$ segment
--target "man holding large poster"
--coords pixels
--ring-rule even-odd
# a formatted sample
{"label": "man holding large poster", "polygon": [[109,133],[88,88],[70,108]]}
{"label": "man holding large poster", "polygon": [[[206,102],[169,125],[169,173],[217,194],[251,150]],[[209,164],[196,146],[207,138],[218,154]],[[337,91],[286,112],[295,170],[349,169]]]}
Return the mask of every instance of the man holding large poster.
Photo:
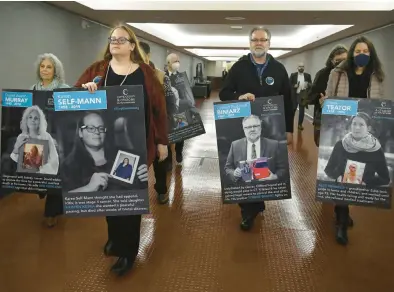
{"label": "man holding large poster", "polygon": [[[273,58],[268,52],[270,45],[271,34],[268,29],[261,27],[257,27],[252,29],[249,35],[250,41],[250,49],[251,53],[240,58],[232,67],[228,74],[223,87],[219,94],[221,101],[240,100],[246,100],[253,101],[258,97],[282,96],[284,105],[284,111],[288,144],[292,142],[293,124],[294,113],[292,107],[291,90],[287,72],[284,66]],[[265,206],[264,202],[258,202],[256,203],[246,203],[240,204],[242,217],[241,228],[248,231],[252,226],[255,219],[259,213],[265,210]]]}
{"label": "man holding large poster", "polygon": [[64,200],[64,206],[65,214],[71,216],[133,215],[149,213],[149,209],[146,156],[145,119],[142,86],[123,86],[102,88],[94,93],[73,89],[54,92],[54,98],[56,114],[55,118],[58,134],[63,152],[61,156],[61,172]]}

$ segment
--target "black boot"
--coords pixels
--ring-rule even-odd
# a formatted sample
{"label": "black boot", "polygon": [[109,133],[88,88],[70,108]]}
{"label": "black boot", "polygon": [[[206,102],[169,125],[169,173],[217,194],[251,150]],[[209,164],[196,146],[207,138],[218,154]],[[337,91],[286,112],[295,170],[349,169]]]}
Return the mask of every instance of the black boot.
{"label": "black boot", "polygon": [[339,244],[343,245],[347,245],[348,241],[347,228],[347,226],[339,225],[336,229],[336,240]]}
{"label": "black boot", "polygon": [[[349,216],[348,221],[348,227],[352,227],[354,226],[354,222],[352,218]],[[337,217],[336,219],[336,223],[335,221],[337,227],[338,225],[339,227],[339,221]]]}
{"label": "black boot", "polygon": [[104,247],[104,255],[107,256],[112,256],[113,254],[112,250],[113,246],[113,245],[112,241],[108,240]]}
{"label": "black boot", "polygon": [[119,276],[123,276],[124,275],[131,270],[134,263],[135,262],[131,259],[133,258],[125,257],[120,257],[114,265],[112,266],[111,271]]}

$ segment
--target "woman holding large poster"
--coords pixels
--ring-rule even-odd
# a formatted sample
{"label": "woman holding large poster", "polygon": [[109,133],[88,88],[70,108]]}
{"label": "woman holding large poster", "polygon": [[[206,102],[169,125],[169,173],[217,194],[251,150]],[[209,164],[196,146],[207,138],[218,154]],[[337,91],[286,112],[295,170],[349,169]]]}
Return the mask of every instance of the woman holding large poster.
{"label": "woman holding large poster", "polygon": [[[147,149],[148,157],[148,168],[152,163],[157,155],[160,161],[164,160],[168,156],[167,147],[168,142],[167,131],[167,117],[165,100],[162,86],[157,79],[153,70],[147,64],[136,37],[133,31],[127,26],[116,26],[111,32],[103,61],[93,63],[82,75],[74,86],[86,88],[91,92],[95,92],[99,86],[140,85],[144,86]],[[122,275],[128,272],[132,267],[138,253],[140,236],[141,215],[134,215],[130,216],[119,216],[107,217],[108,231],[108,240],[104,248],[105,254],[118,257],[117,262],[112,266],[111,270],[118,275]]]}
{"label": "woman holding large poster", "polygon": [[[353,41],[348,53],[347,59],[338,65],[330,74],[325,95],[320,98],[320,105],[322,106],[326,98],[338,96],[342,97],[365,98],[371,98],[378,99],[384,97],[383,88],[384,75],[381,64],[374,46],[366,37],[362,36]],[[349,219],[349,209],[348,205],[336,204],[335,209],[338,225],[337,223],[336,239],[339,244],[347,245],[348,241],[347,231]],[[349,134],[343,143],[354,149],[356,148],[349,146],[353,143],[347,143],[351,140],[356,144],[358,144],[354,138],[353,134]],[[361,123],[365,122],[368,126],[367,118],[362,118],[360,115],[357,119]],[[360,148],[355,152],[359,152],[370,144],[367,143],[364,148]],[[380,149],[375,149],[378,153]]]}

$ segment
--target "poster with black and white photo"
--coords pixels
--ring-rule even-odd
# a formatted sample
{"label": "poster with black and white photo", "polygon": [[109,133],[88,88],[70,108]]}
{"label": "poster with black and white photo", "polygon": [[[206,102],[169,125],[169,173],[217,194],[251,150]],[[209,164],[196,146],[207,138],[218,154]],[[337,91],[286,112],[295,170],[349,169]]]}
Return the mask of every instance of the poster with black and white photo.
{"label": "poster with black and white photo", "polygon": [[269,200],[291,199],[291,192],[287,143],[285,127],[283,96],[257,98],[254,102],[248,101],[231,101],[214,103],[214,111],[217,139],[219,161],[223,202],[229,204],[236,203],[257,202]]}
{"label": "poster with black and white photo", "polygon": [[393,103],[389,100],[359,99],[344,98],[329,98],[323,103],[317,174],[316,195],[317,200],[342,204],[377,207],[387,209],[391,208],[391,197],[394,162],[394,124]]}
{"label": "poster with black and white photo", "polygon": [[177,111],[174,113],[170,122],[168,139],[170,143],[174,143],[189,139],[206,133],[200,114],[195,106],[195,102],[190,83],[188,78],[186,72],[180,72],[182,73],[172,74],[170,77],[172,87],[177,99]]}
{"label": "poster with black and white photo", "polygon": [[61,181],[59,175],[59,154],[58,139],[52,121],[52,117],[54,110],[52,92],[46,91],[18,90],[2,90],[2,97],[1,162],[1,185],[2,193],[13,191],[18,192],[52,195],[51,194],[61,195]]}
{"label": "poster with black and white photo", "polygon": [[147,156],[143,86],[115,86],[99,88],[94,94],[82,89],[55,90],[53,95],[56,114],[54,120],[62,151],[60,155],[63,193],[65,214],[71,216],[111,216],[145,214],[149,213]]}

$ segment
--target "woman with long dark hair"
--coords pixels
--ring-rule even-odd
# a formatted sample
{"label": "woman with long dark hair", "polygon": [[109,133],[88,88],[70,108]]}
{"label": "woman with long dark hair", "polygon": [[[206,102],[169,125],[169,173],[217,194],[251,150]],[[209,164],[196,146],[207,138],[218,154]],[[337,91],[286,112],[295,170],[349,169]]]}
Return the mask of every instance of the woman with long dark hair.
{"label": "woman with long dark hair", "polygon": [[[374,45],[365,36],[360,36],[351,45],[346,59],[333,69],[330,74],[325,94],[322,93],[319,101],[321,108],[326,97],[336,97],[369,98],[379,99],[384,97],[384,73]],[[345,245],[348,243],[348,239],[347,230],[349,222],[349,209],[348,205],[338,204],[335,207],[335,211],[338,224],[337,223],[336,239],[338,243]],[[362,150],[355,148],[357,152]],[[350,141],[356,143],[354,139]],[[365,117],[366,123],[369,123]]]}
{"label": "woman with long dark hair", "polygon": [[[144,90],[145,114],[145,125],[146,131],[148,167],[152,164],[157,156],[161,162],[168,156],[167,147],[168,143],[167,130],[167,121],[166,106],[163,88],[155,75],[155,73],[148,64],[140,48],[139,43],[133,31],[128,26],[122,25],[116,27],[112,30],[108,39],[108,44],[104,55],[104,59],[93,64],[84,72],[75,85],[75,87],[82,87],[87,89],[91,92],[95,92],[99,86],[142,85]],[[104,248],[104,254],[118,257],[117,262],[113,266],[111,270],[118,275],[123,275],[131,269],[138,253],[140,234],[141,215],[135,215],[133,216],[115,216],[107,217],[108,232],[108,240]]]}

